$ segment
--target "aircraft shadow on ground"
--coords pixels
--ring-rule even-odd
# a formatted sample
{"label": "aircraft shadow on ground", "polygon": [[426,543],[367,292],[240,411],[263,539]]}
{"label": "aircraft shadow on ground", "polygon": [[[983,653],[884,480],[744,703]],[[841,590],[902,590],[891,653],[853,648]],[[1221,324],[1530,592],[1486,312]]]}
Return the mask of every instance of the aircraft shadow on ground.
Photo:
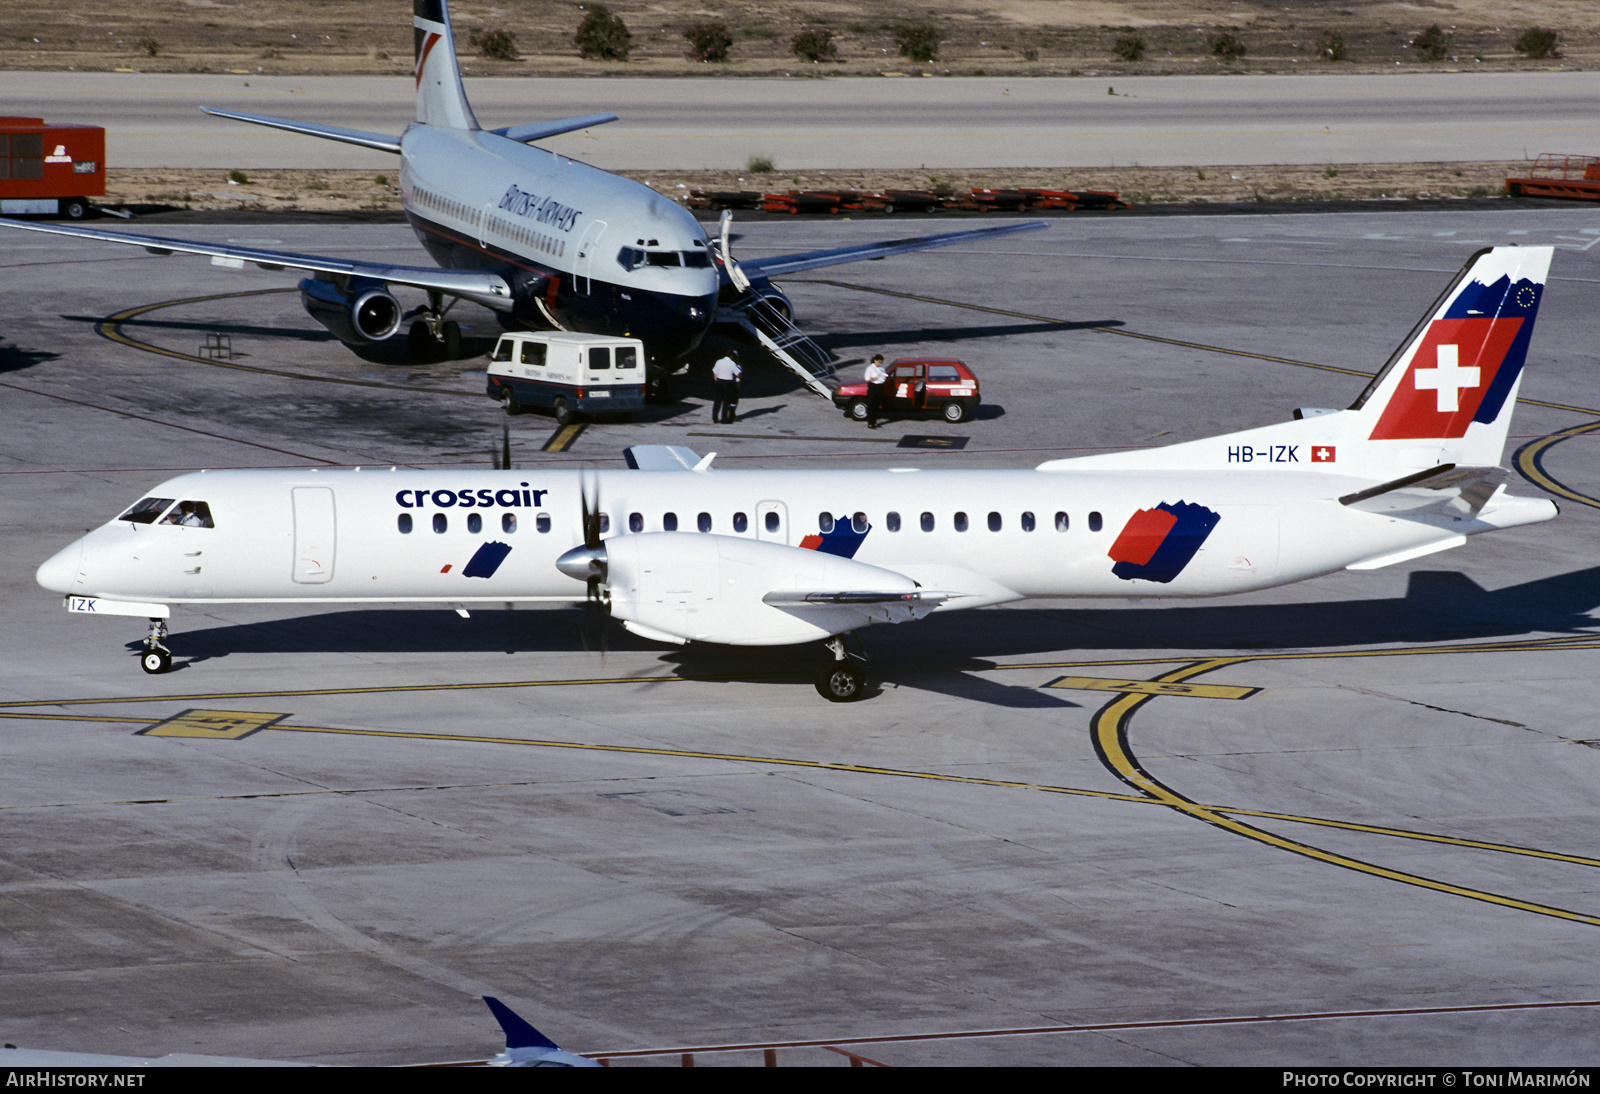
{"label": "aircraft shadow on ground", "polygon": [[[864,631],[876,680],[999,706],[1018,707],[1073,706],[1062,697],[960,674],[991,667],[996,659],[1049,656],[1070,660],[1076,652],[1160,650],[1199,657],[1225,651],[1359,647],[1513,638],[1529,635],[1590,633],[1599,621],[1588,614],[1600,606],[1600,566],[1490,591],[1456,571],[1413,572],[1404,597],[1254,605],[1026,607],[935,615],[917,623]],[[180,618],[170,643],[181,667],[239,654],[301,654],[313,661],[320,654],[506,654],[498,675],[548,676],[548,671],[521,655],[592,650],[595,663],[582,672],[605,675],[598,643],[581,607],[566,610],[477,610],[466,620],[449,610],[363,609],[322,613],[265,622],[190,628]],[[604,644],[611,653],[658,653],[662,668],[703,679],[767,678],[788,683],[810,675],[826,656],[819,643],[797,647],[744,648],[709,645],[664,648],[631,635],[614,622],[605,628]]]}
{"label": "aircraft shadow on ground", "polygon": [[[188,331],[197,336],[220,333],[235,336],[303,342],[332,342],[337,340],[332,333],[324,329],[309,329],[268,327],[239,323],[220,323],[213,321],[195,321],[140,319],[128,319],[117,322],[119,328],[158,331]],[[106,321],[105,317],[62,315],[63,320],[99,324]]]}
{"label": "aircraft shadow on ground", "polygon": [[812,335],[813,341],[832,352],[848,348],[865,348],[934,342],[957,342],[999,337],[1100,328],[1117,328],[1125,325],[1119,319],[1079,322],[1016,323],[961,327],[932,327],[897,330]]}
{"label": "aircraft shadow on ground", "polygon": [[0,373],[16,372],[58,359],[61,355],[57,353],[44,351],[26,350],[11,344],[0,344]]}

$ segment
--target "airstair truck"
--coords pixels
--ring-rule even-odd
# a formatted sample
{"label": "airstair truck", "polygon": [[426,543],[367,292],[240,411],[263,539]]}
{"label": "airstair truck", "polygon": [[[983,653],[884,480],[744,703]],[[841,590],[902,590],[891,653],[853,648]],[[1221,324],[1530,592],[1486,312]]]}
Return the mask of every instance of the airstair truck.
{"label": "airstair truck", "polygon": [[90,210],[89,198],[105,195],[105,130],[101,127],[65,124],[47,124],[41,118],[0,116],[0,216],[29,215],[62,216],[73,221],[83,219]]}

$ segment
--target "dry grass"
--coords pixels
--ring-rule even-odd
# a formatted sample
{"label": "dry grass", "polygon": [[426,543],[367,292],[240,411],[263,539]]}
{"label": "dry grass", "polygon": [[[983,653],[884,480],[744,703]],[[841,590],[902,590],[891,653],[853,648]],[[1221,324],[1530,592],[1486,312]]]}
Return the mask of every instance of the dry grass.
{"label": "dry grass", "polygon": [[[775,172],[754,177],[737,171],[633,171],[621,173],[680,200],[695,188],[726,190],[846,189],[865,190],[988,187],[1082,188],[1116,191],[1135,204],[1206,202],[1342,200],[1384,198],[1432,198],[1485,196],[1503,193],[1505,177],[1526,173],[1526,162],[1510,162],[1310,166],[1214,166],[1174,168],[1138,167],[1092,169],[1005,169],[929,171],[845,171]],[[250,170],[247,185],[229,185],[225,170],[109,168],[106,204],[159,204],[182,208],[335,211],[400,210],[399,193],[368,172],[348,170]]]}
{"label": "dry grass", "polygon": [[[934,71],[940,74],[1125,74],[1473,69],[1582,68],[1600,65],[1600,5],[1587,0],[1414,0],[1408,3],[1361,0],[1020,0],[931,0],[913,10],[897,5],[821,0],[797,6],[764,0],[609,0],[633,32],[634,50],[627,64],[580,60],[571,39],[583,12],[569,0],[526,0],[514,6],[459,0],[452,8],[467,71],[474,75],[765,75]],[[410,5],[402,0],[259,0],[249,4],[202,0],[150,0],[133,6],[100,0],[8,0],[0,47],[0,66],[9,69],[133,69],[150,72],[257,72],[287,74],[407,73],[411,66]],[[898,57],[892,27],[911,16],[933,22],[942,35],[938,61],[920,66]],[[724,23],[735,40],[727,64],[692,62],[681,31],[694,23]],[[803,27],[826,27],[839,48],[839,62],[817,65],[796,61],[789,42]],[[1531,26],[1554,27],[1564,36],[1561,60],[1526,61],[1512,50],[1519,33]],[[496,61],[473,55],[465,41],[472,30],[511,30],[522,55],[519,61]],[[1451,59],[1428,64],[1406,47],[1410,39],[1435,22],[1452,37]],[[1227,29],[1244,41],[1249,52],[1237,63],[1222,62],[1205,46],[1206,36]],[[1316,40],[1329,29],[1344,35],[1350,59],[1337,64],[1318,59]],[[1112,45],[1130,33],[1144,38],[1147,50],[1139,63],[1114,60]]]}

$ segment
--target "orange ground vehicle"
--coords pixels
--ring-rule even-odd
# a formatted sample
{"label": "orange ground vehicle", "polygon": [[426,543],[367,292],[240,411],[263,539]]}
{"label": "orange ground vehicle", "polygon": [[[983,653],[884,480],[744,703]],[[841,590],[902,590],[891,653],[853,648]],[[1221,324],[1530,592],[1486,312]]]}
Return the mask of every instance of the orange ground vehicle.
{"label": "orange ground vehicle", "polygon": [[90,210],[89,198],[105,195],[105,133],[103,127],[46,124],[41,118],[0,116],[0,215],[61,215],[74,220],[82,219]]}

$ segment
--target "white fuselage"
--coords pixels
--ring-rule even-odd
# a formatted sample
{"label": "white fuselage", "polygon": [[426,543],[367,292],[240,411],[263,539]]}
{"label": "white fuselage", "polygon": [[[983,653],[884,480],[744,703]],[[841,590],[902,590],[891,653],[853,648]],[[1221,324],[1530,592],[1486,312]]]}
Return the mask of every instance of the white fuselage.
{"label": "white fuselage", "polygon": [[[208,503],[214,527],[112,520],[61,552],[39,569],[41,583],[62,593],[119,600],[195,603],[242,601],[424,601],[454,603],[583,599],[585,585],[556,570],[556,558],[582,542],[580,489],[598,495],[611,537],[667,531],[670,514],[679,536],[697,536],[705,518],[711,534],[800,547],[829,514],[841,529],[862,513],[868,528],[852,559],[904,574],[926,587],[956,591],[958,607],[1030,597],[1209,596],[1262,588],[1337,570],[1358,561],[1453,537],[1456,530],[1343,507],[1336,498],[1363,483],[1326,473],[1286,472],[1250,480],[1229,472],[891,471],[605,471],[349,471],[218,471],[185,475],[160,484],[150,496]],[[1119,578],[1107,553],[1136,510],[1198,499],[1220,516],[1214,530],[1178,576],[1165,583]],[[490,577],[468,576],[467,563],[489,541],[511,548]]]}

